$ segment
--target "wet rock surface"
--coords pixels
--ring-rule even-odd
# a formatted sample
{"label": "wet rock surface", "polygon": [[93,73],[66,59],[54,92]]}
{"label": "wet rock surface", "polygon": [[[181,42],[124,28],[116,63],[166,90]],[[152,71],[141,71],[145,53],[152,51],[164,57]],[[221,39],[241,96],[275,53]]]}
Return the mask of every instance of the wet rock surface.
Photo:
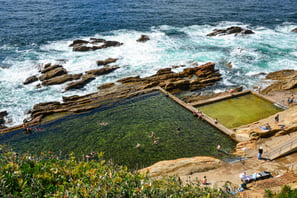
{"label": "wet rock surface", "polygon": [[141,36],[138,40],[137,38],[137,42],[145,42],[151,39],[146,35],[141,35]]}
{"label": "wet rock surface", "polygon": [[29,77],[22,83],[25,85],[38,81],[38,79],[36,75],[34,75]]}
{"label": "wet rock surface", "polygon": [[118,59],[112,58],[107,58],[109,59],[101,60],[96,61],[96,62],[98,66],[105,65],[116,62]]}
{"label": "wet rock surface", "polygon": [[111,47],[115,47],[123,45],[124,44],[117,41],[107,41],[103,39],[92,38],[91,37],[89,41],[85,40],[75,40],[68,46],[73,48],[71,49],[74,51],[92,51],[105,48]]}
{"label": "wet rock surface", "polygon": [[206,35],[209,36],[226,35],[234,34],[237,35],[241,34],[242,35],[253,34],[255,33],[251,30],[242,28],[241,27],[233,26],[234,27],[230,27],[225,29],[214,29],[213,32],[212,32]]}

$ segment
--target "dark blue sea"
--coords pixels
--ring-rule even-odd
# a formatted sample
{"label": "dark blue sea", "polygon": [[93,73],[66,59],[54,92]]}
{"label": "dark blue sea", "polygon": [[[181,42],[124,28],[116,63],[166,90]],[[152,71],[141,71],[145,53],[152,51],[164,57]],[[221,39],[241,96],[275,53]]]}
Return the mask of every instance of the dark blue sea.
{"label": "dark blue sea", "polygon": [[[83,0],[14,0],[0,0],[0,111],[7,110],[9,114],[8,119],[11,125],[21,123],[27,112],[35,103],[50,101],[62,101],[62,95],[84,94],[96,91],[96,87],[102,83],[111,82],[123,77],[139,75],[143,77],[154,74],[158,69],[175,65],[185,65],[190,67],[195,63],[202,64],[210,61],[214,62],[222,74],[224,80],[214,87],[212,91],[219,91],[228,87],[242,85],[246,89],[263,83],[261,74],[282,69],[297,69],[297,34],[290,31],[297,27],[297,0],[260,0],[233,1],[221,0],[153,0],[149,1],[139,0]],[[62,93],[66,85],[35,88],[37,82],[29,85],[22,85],[23,81],[30,75],[39,74],[38,70],[46,63],[60,63],[71,73],[79,73],[96,68],[96,60],[102,60],[110,57],[119,59],[116,63],[121,68],[103,77],[98,78],[83,89]],[[109,40],[115,40],[124,43],[122,46],[89,52],[73,52],[69,45],[74,39],[89,39],[90,37],[103,38]],[[255,34],[244,36],[236,36],[232,35],[209,37],[205,36],[214,29],[226,28],[232,26],[238,26],[253,30]],[[136,42],[142,33],[149,36],[151,40],[145,43]],[[234,65],[231,69],[225,66],[230,62]]]}

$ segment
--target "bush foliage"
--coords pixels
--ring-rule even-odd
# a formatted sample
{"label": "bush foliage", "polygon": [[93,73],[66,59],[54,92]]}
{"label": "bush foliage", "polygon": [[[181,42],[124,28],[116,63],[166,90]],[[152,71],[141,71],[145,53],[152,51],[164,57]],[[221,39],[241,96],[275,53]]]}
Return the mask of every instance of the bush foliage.
{"label": "bush foliage", "polygon": [[98,153],[95,159],[84,161],[79,161],[72,155],[66,159],[60,159],[54,156],[50,152],[42,153],[38,157],[27,154],[19,155],[6,147],[0,145],[1,152],[0,155],[0,197],[159,197],[230,197],[231,195],[221,190],[213,189],[202,185],[198,182],[189,182],[183,185],[179,178],[173,176],[157,180],[153,180],[146,174],[135,172],[131,172],[124,166],[120,166],[107,162],[102,159],[103,153]]}

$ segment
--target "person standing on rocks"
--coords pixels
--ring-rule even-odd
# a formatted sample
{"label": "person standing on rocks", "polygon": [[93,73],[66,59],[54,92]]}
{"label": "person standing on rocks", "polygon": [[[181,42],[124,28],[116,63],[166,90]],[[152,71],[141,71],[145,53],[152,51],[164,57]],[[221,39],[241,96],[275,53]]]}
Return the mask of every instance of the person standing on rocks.
{"label": "person standing on rocks", "polygon": [[258,159],[261,159],[262,157],[263,152],[263,148],[260,146],[258,150]]}
{"label": "person standing on rocks", "polygon": [[278,113],[275,117],[275,123],[277,124],[279,121],[279,115]]}

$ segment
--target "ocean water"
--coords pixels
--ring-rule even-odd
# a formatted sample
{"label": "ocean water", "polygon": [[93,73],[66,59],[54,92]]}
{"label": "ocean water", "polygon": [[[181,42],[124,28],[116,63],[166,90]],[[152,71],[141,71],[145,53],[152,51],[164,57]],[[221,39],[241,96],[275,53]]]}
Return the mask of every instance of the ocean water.
{"label": "ocean water", "polygon": [[[274,0],[266,1],[253,0],[243,1],[211,0],[206,1],[198,0],[154,0],[150,1],[136,0],[87,0],[83,1],[75,0],[64,1],[50,0],[0,0],[0,111],[7,110],[9,114],[7,118],[8,126],[20,124],[34,104],[50,101],[62,101],[62,96],[81,95],[96,91],[98,85],[125,77],[139,75],[143,77],[151,75],[161,68],[169,67],[182,64],[191,67],[195,63],[202,64],[210,61],[214,62],[223,76],[223,80],[212,87],[211,91],[218,91],[241,85],[246,89],[263,84],[263,73],[284,69],[297,69],[297,34],[290,31],[297,26],[297,0],[291,0],[278,1]],[[47,63],[60,63],[71,73],[78,73],[97,68],[95,60],[103,60],[110,57],[119,59],[115,64],[121,66],[118,70],[105,76],[99,77],[82,89],[63,93],[66,84],[35,89],[36,83],[28,85],[23,85],[24,80],[31,75],[38,73],[39,65]],[[86,39],[93,37],[119,41],[125,45],[89,52],[73,52],[69,45],[74,39]],[[243,36],[230,35],[226,36],[206,37],[215,28],[226,28],[234,25],[253,30],[255,34]],[[145,43],[136,42],[142,33],[149,36],[151,40]],[[227,62],[232,62],[233,68],[226,67]]]}

